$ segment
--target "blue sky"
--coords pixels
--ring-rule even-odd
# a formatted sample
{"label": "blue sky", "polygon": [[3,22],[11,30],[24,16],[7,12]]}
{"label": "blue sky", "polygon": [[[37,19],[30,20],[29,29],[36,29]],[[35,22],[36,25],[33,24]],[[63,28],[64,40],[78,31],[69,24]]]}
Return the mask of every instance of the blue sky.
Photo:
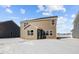
{"label": "blue sky", "polygon": [[0,22],[9,20],[13,20],[15,22],[19,25],[20,25],[20,21],[27,20],[35,18],[45,17],[50,16],[58,16],[57,25],[57,32],[60,33],[64,33],[71,32],[71,31],[73,27],[73,22],[75,17],[79,10],[79,5],[0,5]]}

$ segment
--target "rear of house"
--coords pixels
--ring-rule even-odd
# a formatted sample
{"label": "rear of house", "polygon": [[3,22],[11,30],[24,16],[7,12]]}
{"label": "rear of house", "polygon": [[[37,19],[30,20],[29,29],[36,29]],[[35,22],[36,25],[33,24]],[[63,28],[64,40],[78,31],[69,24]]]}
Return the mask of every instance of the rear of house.
{"label": "rear of house", "polygon": [[31,20],[26,20],[21,22],[21,26],[20,31],[21,29],[21,35],[20,33],[21,38],[26,39],[31,39],[29,40],[36,39],[56,39],[56,28],[57,18],[59,17],[55,16],[50,16],[52,17],[45,17]]}

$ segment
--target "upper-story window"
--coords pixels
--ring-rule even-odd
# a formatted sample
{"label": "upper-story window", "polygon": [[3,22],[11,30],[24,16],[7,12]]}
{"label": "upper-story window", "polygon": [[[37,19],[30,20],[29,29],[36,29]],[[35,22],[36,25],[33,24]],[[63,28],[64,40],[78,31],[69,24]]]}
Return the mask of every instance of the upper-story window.
{"label": "upper-story window", "polygon": [[55,20],[52,20],[52,24],[53,26],[55,22],[53,21]]}

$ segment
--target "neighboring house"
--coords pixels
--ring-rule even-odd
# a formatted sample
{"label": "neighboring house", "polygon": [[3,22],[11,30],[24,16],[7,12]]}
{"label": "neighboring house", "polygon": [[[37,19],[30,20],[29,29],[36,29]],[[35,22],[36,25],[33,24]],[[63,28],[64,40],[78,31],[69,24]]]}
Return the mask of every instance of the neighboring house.
{"label": "neighboring house", "polygon": [[79,38],[79,13],[78,13],[74,21],[74,27],[72,31],[72,37],[75,38]]}
{"label": "neighboring house", "polygon": [[46,17],[35,19],[22,21],[21,24],[21,35],[20,33],[21,38],[26,39],[56,39],[57,38],[56,35],[56,28],[57,18],[59,17],[55,16],[50,16],[52,17]]}
{"label": "neighboring house", "polygon": [[68,38],[72,38],[72,33],[57,33],[57,38],[59,39]]}
{"label": "neighboring house", "polygon": [[7,21],[3,22],[0,22],[0,38],[5,38],[16,37],[20,37],[20,27],[12,21]]}

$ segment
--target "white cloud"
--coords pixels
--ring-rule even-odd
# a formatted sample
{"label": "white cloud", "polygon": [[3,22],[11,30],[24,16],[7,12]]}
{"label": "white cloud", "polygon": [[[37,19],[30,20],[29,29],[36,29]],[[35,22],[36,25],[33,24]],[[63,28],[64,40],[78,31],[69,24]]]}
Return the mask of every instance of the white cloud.
{"label": "white cloud", "polygon": [[56,6],[50,5],[48,5],[46,6],[47,10],[45,10],[50,12],[57,11],[64,11],[65,13],[66,9],[63,7],[65,6],[59,5],[54,5]]}
{"label": "white cloud", "polygon": [[41,14],[47,16],[51,15],[51,14],[47,12],[44,12]]}
{"label": "white cloud", "polygon": [[45,9],[44,5],[39,5],[37,6],[39,10],[37,10],[37,12],[42,11]]}
{"label": "white cloud", "polygon": [[68,21],[66,17],[62,16],[60,17],[59,17],[57,21],[57,25],[60,26],[66,25],[67,20]]}
{"label": "white cloud", "polygon": [[11,9],[7,8],[6,7],[6,12],[11,13],[13,13]]}
{"label": "white cloud", "polygon": [[[55,11],[59,11],[66,12],[66,10],[63,5],[39,5],[37,6],[38,8],[37,12],[42,12],[43,15],[49,14],[50,16],[51,14],[51,13]],[[46,13],[47,14],[45,14],[45,13]]]}
{"label": "white cloud", "polygon": [[11,5],[2,5],[2,6],[5,10],[5,11],[9,13],[13,13],[14,12],[10,9],[11,7]]}
{"label": "white cloud", "polygon": [[60,33],[64,33],[71,32],[71,31],[73,27],[72,18],[68,18],[64,15],[65,16],[60,16],[57,21],[57,32]]}
{"label": "white cloud", "polygon": [[72,14],[71,17],[74,18],[76,17],[76,14]]}
{"label": "white cloud", "polygon": [[25,9],[20,9],[21,14],[25,14],[26,13]]}

